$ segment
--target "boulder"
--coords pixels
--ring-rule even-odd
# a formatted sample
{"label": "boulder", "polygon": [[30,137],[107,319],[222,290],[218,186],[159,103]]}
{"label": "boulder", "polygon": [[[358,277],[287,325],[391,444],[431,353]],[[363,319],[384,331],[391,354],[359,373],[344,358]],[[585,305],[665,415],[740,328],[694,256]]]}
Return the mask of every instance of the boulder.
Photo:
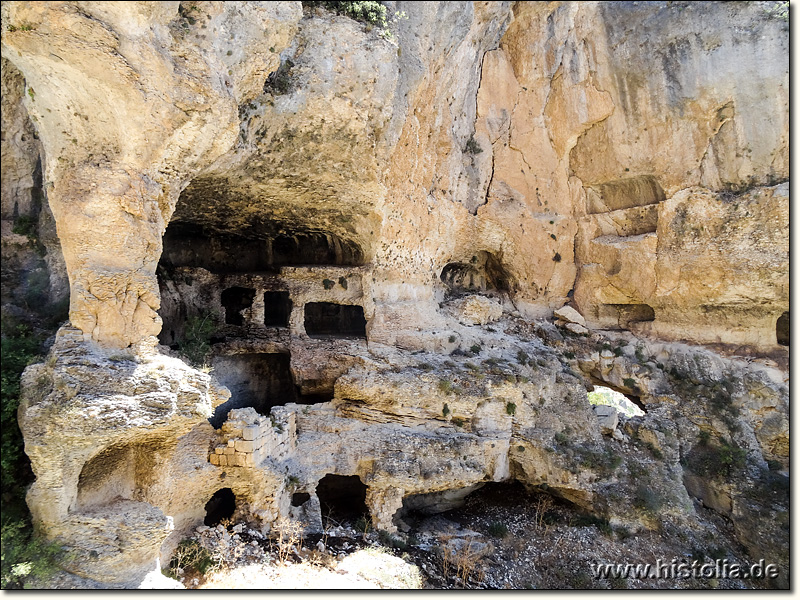
{"label": "boulder", "polygon": [[619,421],[618,417],[618,413],[614,407],[605,405],[595,405],[593,408],[594,412],[598,419],[602,433],[611,435],[615,431]]}
{"label": "boulder", "polygon": [[567,305],[566,305],[555,311],[554,314],[558,319],[565,321],[568,323],[574,323],[585,327],[585,319],[580,313],[573,308]]}

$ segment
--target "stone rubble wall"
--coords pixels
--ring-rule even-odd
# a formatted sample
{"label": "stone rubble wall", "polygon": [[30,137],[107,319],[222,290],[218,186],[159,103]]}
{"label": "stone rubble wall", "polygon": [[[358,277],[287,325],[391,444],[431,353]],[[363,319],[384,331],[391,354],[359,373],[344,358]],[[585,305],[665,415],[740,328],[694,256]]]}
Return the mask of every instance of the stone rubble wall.
{"label": "stone rubble wall", "polygon": [[270,416],[260,416],[251,408],[235,409],[230,411],[228,419],[221,428],[223,444],[217,445],[209,456],[209,463],[219,466],[256,467],[266,460],[279,460],[296,451],[297,439],[296,420],[295,413],[282,407],[274,407]]}

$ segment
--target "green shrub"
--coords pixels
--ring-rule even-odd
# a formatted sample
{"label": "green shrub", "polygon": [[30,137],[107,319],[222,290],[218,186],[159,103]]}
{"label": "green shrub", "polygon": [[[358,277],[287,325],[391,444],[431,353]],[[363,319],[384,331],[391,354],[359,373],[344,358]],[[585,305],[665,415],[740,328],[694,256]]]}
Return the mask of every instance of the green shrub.
{"label": "green shrub", "polygon": [[[385,39],[393,38],[389,28],[388,14],[386,6],[377,1],[372,0],[350,1],[327,1],[303,0],[302,4],[306,7],[322,7],[339,15],[347,16],[355,20],[380,28],[379,35]],[[395,13],[395,18],[405,18],[405,13]]]}
{"label": "green shrub", "polygon": [[511,416],[515,415],[516,409],[517,408],[515,403],[511,402],[507,402],[506,405],[506,411],[509,416]]}
{"label": "green shrub", "polygon": [[356,521],[354,525],[355,530],[362,533],[367,533],[372,530],[372,523],[369,517],[365,515],[361,515]]}
{"label": "green shrub", "polygon": [[735,470],[743,468],[746,462],[747,452],[733,443],[729,443],[724,438],[720,438],[719,445],[697,445],[685,456],[685,462],[688,469],[698,475],[719,478],[728,476]]}
{"label": "green shrub", "polygon": [[488,531],[490,535],[496,538],[502,538],[508,535],[509,530],[507,526],[503,523],[495,521],[491,523],[488,527]]}
{"label": "green shrub", "polygon": [[30,238],[35,238],[38,228],[38,219],[27,215],[20,215],[15,219],[12,231],[16,234],[26,236]]}
{"label": "green shrub", "polygon": [[425,371],[431,371],[435,368],[432,364],[425,362],[421,363],[420,362],[417,366],[418,369]]}
{"label": "green shrub", "polygon": [[36,579],[43,580],[55,573],[58,569],[58,562],[65,554],[64,550],[59,544],[48,541],[39,537],[33,533],[33,527],[28,519],[16,520],[9,518],[4,513],[0,537],[0,578],[3,589],[17,589],[29,587]]}
{"label": "green shrub", "polygon": [[626,388],[631,389],[635,389],[636,387],[636,383],[634,379],[630,378],[624,378],[623,380],[623,384]]}
{"label": "green shrub", "polygon": [[444,417],[447,417],[450,413],[451,412],[449,407],[447,403],[446,402],[443,406],[442,413]]}
{"label": "green shrub", "polygon": [[178,349],[190,362],[194,367],[202,366],[211,349],[210,340],[216,330],[216,315],[208,314],[195,316],[190,317],[187,321],[183,338],[177,342]]}
{"label": "green shrub", "polygon": [[596,526],[600,532],[607,536],[612,536],[613,530],[608,519],[604,517],[599,517],[595,515],[587,514],[581,514],[576,519],[574,525],[578,527],[585,527]]}
{"label": "green shrub", "polygon": [[616,529],[616,533],[618,537],[622,542],[633,537],[633,534],[627,527],[621,526]]}
{"label": "green shrub", "polygon": [[660,449],[655,446],[650,442],[647,442],[645,445],[651,453],[654,458],[660,460],[664,458],[663,454]]}
{"label": "green shrub", "polygon": [[0,375],[1,380],[0,399],[1,440],[0,445],[0,478],[2,482],[4,513],[6,512],[6,498],[8,493],[15,496],[14,500],[21,504],[22,510],[18,516],[24,515],[27,511],[24,504],[24,487],[33,480],[30,464],[23,450],[23,438],[17,422],[17,411],[20,399],[20,378],[25,367],[38,359],[41,340],[28,326],[4,324],[2,339],[2,357]]}
{"label": "green shrub", "polygon": [[[24,587],[31,584],[33,579],[46,577],[56,569],[56,561],[63,553],[59,546],[34,535],[29,511],[25,502],[26,488],[34,479],[29,460],[24,451],[23,437],[18,425],[17,416],[21,392],[20,378],[25,367],[39,360],[43,341],[53,332],[49,329],[36,332],[26,325],[4,318],[2,324],[0,374],[0,480],[2,484],[2,576],[2,587],[7,589]],[[43,377],[42,385],[47,385],[50,379]],[[43,325],[49,327],[49,318],[45,318]],[[45,305],[49,311],[54,305]]]}
{"label": "green shrub", "polygon": [[205,574],[215,563],[210,552],[201,545],[197,540],[191,539],[185,539],[181,541],[173,554],[168,567],[165,571],[165,575],[178,579],[180,572],[177,570],[186,571],[196,570],[201,574]]}
{"label": "green shrub", "polygon": [[603,475],[609,475],[621,465],[622,461],[622,457],[616,454],[613,449],[606,447],[601,450],[597,450],[581,445],[576,447],[576,452],[579,458],[581,466],[594,470]]}
{"label": "green shrub", "polygon": [[637,462],[629,460],[627,464],[627,469],[630,476],[634,479],[642,478],[648,475],[648,468]]}
{"label": "green shrub", "polygon": [[481,346],[477,344],[470,346],[470,352],[473,354],[479,354],[481,351]]}
{"label": "green shrub", "polygon": [[757,483],[761,486],[761,490],[765,489],[769,492],[773,493],[786,494],[788,501],[789,485],[789,478],[773,470],[767,470],[762,472]]}
{"label": "green shrub", "polygon": [[454,387],[451,381],[444,379],[440,379],[438,386],[441,391],[449,395],[454,393]]}
{"label": "green shrub", "polygon": [[662,498],[646,484],[641,484],[636,489],[633,503],[635,507],[653,516],[658,514],[664,503]]}
{"label": "green shrub", "polygon": [[525,352],[523,350],[519,350],[516,355],[517,360],[519,364],[523,366],[527,364],[529,360],[529,355]]}
{"label": "green shrub", "polygon": [[465,422],[462,418],[458,417],[453,417],[451,421],[454,425],[460,428],[464,426]]}
{"label": "green shrub", "polygon": [[764,3],[766,6],[762,9],[765,13],[768,16],[788,23],[789,19],[789,8],[790,2],[786,0],[774,1],[770,3]]}
{"label": "green shrub", "polygon": [[560,444],[564,444],[568,443],[569,439],[567,434],[563,432],[557,432],[554,437],[555,441]]}
{"label": "green shrub", "polygon": [[627,579],[620,577],[618,578],[614,577],[608,580],[610,589],[628,589],[628,583]]}
{"label": "green shrub", "polygon": [[24,294],[24,299],[25,303],[29,309],[38,313],[47,305],[47,297],[50,284],[50,276],[46,266],[42,265],[41,267],[32,270],[25,275]]}
{"label": "green shrub", "polygon": [[335,286],[335,282],[327,278],[322,281],[323,286],[325,290],[329,290],[333,288]]}

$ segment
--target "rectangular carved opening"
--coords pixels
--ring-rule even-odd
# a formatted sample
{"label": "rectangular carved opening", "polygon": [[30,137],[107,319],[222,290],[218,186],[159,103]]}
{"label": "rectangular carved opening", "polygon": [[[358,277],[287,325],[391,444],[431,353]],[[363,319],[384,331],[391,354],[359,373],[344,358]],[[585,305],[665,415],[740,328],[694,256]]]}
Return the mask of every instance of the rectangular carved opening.
{"label": "rectangular carved opening", "polygon": [[244,318],[241,313],[245,310],[251,308],[255,297],[255,290],[249,288],[239,287],[231,287],[222,291],[221,296],[221,302],[225,310],[225,320],[226,324],[235,325],[240,326],[244,324]]}
{"label": "rectangular carved opening", "polygon": [[292,307],[292,303],[288,291],[277,291],[271,292],[269,291],[264,293],[264,325],[268,327],[288,327]]}
{"label": "rectangular carved opening", "polygon": [[366,321],[362,307],[357,305],[343,305],[326,302],[313,302],[305,305],[305,316],[304,325],[307,334],[312,337],[366,337]]}

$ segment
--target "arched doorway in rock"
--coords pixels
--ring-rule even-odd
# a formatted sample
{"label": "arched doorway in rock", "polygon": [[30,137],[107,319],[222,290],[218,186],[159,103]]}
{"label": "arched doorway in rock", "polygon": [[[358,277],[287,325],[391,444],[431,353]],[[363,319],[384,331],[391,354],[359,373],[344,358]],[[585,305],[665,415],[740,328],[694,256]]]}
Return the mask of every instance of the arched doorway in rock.
{"label": "arched doorway in rock", "polygon": [[351,337],[366,338],[366,322],[363,307],[356,305],[344,305],[327,302],[310,302],[305,305],[305,317],[304,326],[307,334],[311,337]]}
{"label": "arched doorway in rock", "polygon": [[319,499],[323,520],[329,520],[339,524],[345,522],[354,523],[362,517],[368,517],[369,510],[366,504],[366,497],[367,487],[357,475],[347,476],[332,474],[327,474],[317,483],[316,494]]}
{"label": "arched doorway in rock", "polygon": [[232,517],[236,508],[236,498],[231,488],[222,488],[213,494],[210,500],[206,503],[205,507],[206,515],[204,519],[204,524],[208,526],[213,527],[219,524],[223,521]]}
{"label": "arched doorway in rock", "polygon": [[777,320],[776,325],[776,332],[777,344],[785,346],[789,346],[790,330],[789,311],[782,314]]}
{"label": "arched doorway in rock", "polygon": [[612,406],[620,413],[628,417],[641,416],[645,415],[644,405],[641,402],[638,397],[628,396],[620,392],[609,387],[599,385],[595,385],[593,390],[588,393],[588,399],[591,405],[599,405]]}

